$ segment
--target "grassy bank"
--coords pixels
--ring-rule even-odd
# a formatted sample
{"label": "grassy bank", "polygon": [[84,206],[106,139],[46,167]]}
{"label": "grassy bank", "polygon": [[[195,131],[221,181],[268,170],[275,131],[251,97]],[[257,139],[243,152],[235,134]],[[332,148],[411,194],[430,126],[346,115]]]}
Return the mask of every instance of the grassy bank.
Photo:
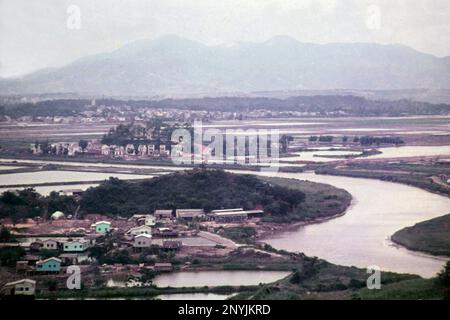
{"label": "grassy bank", "polygon": [[77,290],[59,290],[59,291],[43,293],[36,296],[37,299],[85,299],[89,298],[92,299],[131,298],[153,299],[162,294],[196,293],[205,293],[228,294],[257,290],[258,286],[242,286],[236,287],[230,286],[208,287],[191,287],[173,288],[169,287],[165,288],[159,288],[151,286],[153,287],[141,287],[119,288],[107,288],[103,287]]}
{"label": "grassy bank", "polygon": [[[253,292],[246,292],[238,295],[232,298],[239,299],[276,300],[324,299],[341,300],[347,300],[354,299],[357,294],[366,287],[366,281],[368,276],[366,270],[354,267],[339,266],[317,258],[305,258],[302,263],[298,265],[296,269],[291,276],[273,283],[262,286]],[[418,276],[397,274],[383,271],[381,281],[384,286],[408,280],[422,279]]]}
{"label": "grassy bank", "polygon": [[419,278],[417,279],[412,279],[389,284],[382,286],[381,290],[376,290],[362,289],[352,297],[355,299],[372,300],[440,300],[446,298],[446,288],[437,283],[436,279],[423,279]]}
{"label": "grassy bank", "polygon": [[450,256],[450,214],[440,217],[416,224],[414,226],[405,228],[397,232],[392,236],[392,240],[396,243],[402,245],[411,250],[420,251],[435,255],[441,255]]}
{"label": "grassy bank", "polygon": [[450,196],[450,188],[440,184],[433,182],[432,177],[441,174],[450,175],[450,164],[434,164],[430,165],[412,164],[397,164],[375,163],[350,163],[343,167],[336,168],[332,165],[325,165],[320,167],[315,170],[316,174],[323,174],[361,178],[375,179],[392,182],[400,183],[416,187],[435,193],[447,196]]}
{"label": "grassy bank", "polygon": [[351,203],[353,197],[346,190],[340,189],[330,185],[294,179],[260,177],[262,180],[278,186],[303,192],[305,194],[305,198],[303,202],[299,204],[297,212],[299,214],[290,214],[280,217],[265,217],[262,221],[271,222],[286,222],[284,223],[307,221],[305,222],[312,221],[319,219],[332,217],[344,213],[345,211]]}

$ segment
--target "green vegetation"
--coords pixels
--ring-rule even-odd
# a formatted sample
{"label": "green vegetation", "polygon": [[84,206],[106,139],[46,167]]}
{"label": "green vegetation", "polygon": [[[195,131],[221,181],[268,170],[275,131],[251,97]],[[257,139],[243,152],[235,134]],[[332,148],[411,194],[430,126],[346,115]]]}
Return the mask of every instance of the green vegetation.
{"label": "green vegetation", "polygon": [[438,163],[430,165],[422,164],[406,164],[368,163],[349,163],[336,169],[334,165],[323,165],[315,170],[316,174],[323,174],[361,178],[379,179],[385,181],[395,182],[417,187],[428,191],[445,195],[450,196],[450,188],[434,182],[432,177],[440,174],[450,175],[450,164],[446,163]]}
{"label": "green vegetation", "polygon": [[16,237],[12,234],[11,233],[8,228],[4,227],[6,226],[1,226],[0,231],[0,243],[15,242],[16,242]]}
{"label": "green vegetation", "polygon": [[450,214],[447,215],[419,223],[411,227],[408,227],[396,232],[392,237],[393,241],[406,247],[409,249],[413,250],[426,252],[435,255],[443,255],[450,256]]}
{"label": "green vegetation", "polygon": [[159,118],[154,118],[145,125],[147,126],[142,126],[130,124],[121,124],[114,128],[111,128],[108,133],[104,135],[101,141],[102,144],[123,146],[124,147],[128,144],[142,143],[143,141],[155,143],[157,145],[171,141],[171,137],[174,130],[182,128],[190,131],[192,136],[193,129],[190,124],[186,123],[181,125],[177,123],[170,125]]}
{"label": "green vegetation", "polygon": [[83,139],[79,140],[79,144],[78,142],[80,149],[81,147],[83,154],[88,146],[89,142],[87,140]]}
{"label": "green vegetation", "polygon": [[15,267],[16,262],[22,258],[25,254],[25,250],[21,247],[8,247],[0,249],[0,266],[4,266]]}
{"label": "green vegetation", "polygon": [[43,197],[33,189],[31,187],[30,189],[18,190],[14,192],[8,191],[0,195],[0,218],[11,218],[13,222],[17,223],[17,222],[22,221],[28,218],[40,217],[47,217],[52,213],[56,211],[62,211],[66,213],[73,213],[76,209],[77,205],[73,197],[67,196],[62,196],[55,192],[52,192],[49,196]]}
{"label": "green vegetation", "polygon": [[304,200],[291,212],[285,215],[272,215],[263,217],[263,221],[268,222],[283,222],[287,223],[295,221],[309,221],[321,218],[327,218],[344,213],[347,208],[351,203],[352,197],[347,191],[329,185],[294,179],[260,177],[259,179],[288,190],[293,190],[301,192],[305,195]]}
{"label": "green vegetation", "polygon": [[257,286],[242,286],[234,287],[230,286],[208,287],[190,287],[174,288],[170,287],[164,288],[159,288],[151,286],[147,287],[117,288],[106,288],[102,287],[78,290],[59,290],[55,292],[48,292],[36,295],[38,299],[53,299],[76,298],[80,299],[89,298],[107,299],[108,298],[128,298],[151,299],[158,299],[157,295],[166,294],[191,293],[204,293],[231,294],[237,292],[244,292],[248,291],[252,292],[258,288]]}
{"label": "green vegetation", "polygon": [[221,232],[219,232],[219,234],[234,241],[238,243],[252,243],[252,237],[256,235],[256,231],[254,228],[250,227],[230,227],[228,228],[223,228]]}
{"label": "green vegetation", "polygon": [[392,144],[397,145],[404,144],[404,141],[399,137],[379,137],[367,136],[363,136],[358,139],[361,145],[366,146],[370,146],[374,144],[376,145],[385,144]]}
{"label": "green vegetation", "polygon": [[[344,115],[367,116],[380,116],[433,115],[440,114],[447,115],[450,111],[450,104],[433,104],[408,100],[374,100],[348,95],[320,95],[316,96],[299,96],[286,99],[259,97],[226,97],[182,99],[144,100],[130,100],[98,99],[96,104],[114,107],[128,106],[133,113],[145,108],[155,108],[238,112],[264,109],[268,110],[281,111],[314,112],[320,115],[331,113],[336,116],[340,113]],[[32,103],[16,103],[2,102],[0,106],[0,115],[5,115],[15,118],[25,116],[37,117],[54,116],[71,116],[82,115],[83,112],[96,109],[90,105],[91,100],[83,99],[51,99]],[[120,115],[119,111],[115,114]]]}
{"label": "green vegetation", "polygon": [[227,173],[220,170],[209,170],[197,169],[190,171],[180,172],[138,182],[129,182],[116,179],[111,179],[103,183],[98,187],[88,189],[83,195],[81,202],[81,208],[83,212],[129,216],[136,213],[151,212],[156,209],[197,208],[203,208],[206,212],[214,209],[242,207],[246,209],[253,209],[257,207],[262,207],[273,215],[286,215],[296,211],[297,206],[303,202],[305,196],[301,191],[284,188],[266,183],[253,176]]}
{"label": "green vegetation", "polygon": [[[367,274],[365,270],[354,267],[350,267],[338,266],[317,258],[304,257],[293,270],[291,275],[274,283],[262,286],[257,291],[236,297],[239,298],[269,300],[282,300],[311,299],[352,299],[360,290],[366,286]],[[413,279],[421,279],[417,276],[411,275],[403,275],[386,272],[382,274],[382,287],[395,283]]]}
{"label": "green vegetation", "polygon": [[[255,270],[278,271],[285,271],[289,272],[296,268],[302,261],[305,255],[301,254],[297,254],[274,250],[272,253],[263,251],[263,245],[257,245],[253,247],[242,246],[225,256],[197,256],[194,258],[187,256],[181,257],[179,256],[170,258],[169,262],[176,266],[182,267],[186,270],[199,270]],[[191,267],[186,268],[187,264]]]}
{"label": "green vegetation", "polygon": [[333,136],[310,136],[309,141],[312,142],[318,142],[316,141],[323,142],[332,142],[334,138]]}
{"label": "green vegetation", "polygon": [[354,299],[375,300],[441,300],[446,298],[446,289],[437,283],[435,279],[427,279],[417,278],[414,279],[383,285],[381,290],[370,290],[365,288],[361,290],[353,296]]}

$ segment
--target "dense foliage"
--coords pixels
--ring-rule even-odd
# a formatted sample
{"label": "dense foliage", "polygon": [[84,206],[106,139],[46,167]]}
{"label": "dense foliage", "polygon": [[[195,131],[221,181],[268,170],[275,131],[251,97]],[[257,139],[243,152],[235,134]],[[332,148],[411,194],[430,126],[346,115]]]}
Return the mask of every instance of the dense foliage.
{"label": "dense foliage", "polygon": [[287,214],[293,210],[304,200],[305,196],[303,192],[296,190],[291,190],[266,183],[251,175],[237,175],[218,170],[194,170],[167,175],[140,182],[127,182],[112,178],[97,187],[88,189],[84,194],[81,201],[81,208],[83,212],[128,216],[133,214],[151,212],[156,209],[199,208],[209,211],[214,209],[243,207],[245,209],[252,209],[263,206],[266,211],[275,215],[282,215]]}
{"label": "dense foliage", "polygon": [[17,261],[21,259],[25,254],[25,250],[21,247],[5,247],[7,248],[2,248],[0,251],[0,266],[5,266],[14,267]]}
{"label": "dense foliage", "polygon": [[136,144],[135,148],[143,141],[151,142],[157,145],[170,141],[174,130],[181,128],[189,130],[193,137],[193,129],[188,123],[180,124],[176,123],[172,125],[163,122],[162,119],[155,118],[149,121],[145,127],[131,124],[121,124],[116,127],[110,129],[108,133],[103,136],[101,142],[103,144],[125,146],[128,144]]}
{"label": "dense foliage", "polygon": [[378,137],[368,136],[364,136],[359,138],[360,145],[369,146],[374,144],[378,145],[383,144],[393,144],[397,145],[404,144],[404,141],[399,137]]}
{"label": "dense foliage", "polygon": [[[297,96],[286,99],[257,97],[224,97],[189,99],[141,100],[128,100],[98,99],[97,104],[118,107],[126,105],[135,110],[143,108],[155,108],[217,111],[240,112],[247,110],[265,109],[275,111],[287,111],[312,112],[324,115],[328,113],[361,116],[382,116],[425,115],[446,114],[450,113],[450,104],[432,104],[424,102],[418,102],[405,99],[392,101],[384,100],[377,101],[349,95],[318,95],[316,96]],[[0,115],[7,115],[14,118],[24,116],[65,116],[80,115],[91,108],[89,99],[56,99],[54,100],[45,100],[35,103],[11,103],[5,102],[0,105]]]}
{"label": "dense foliage", "polygon": [[0,195],[0,218],[11,218],[15,223],[25,219],[41,216],[42,217],[47,217],[55,211],[61,211],[65,213],[73,213],[76,208],[76,202],[72,197],[66,196],[62,196],[55,192],[53,192],[48,196],[44,197],[38,193],[33,189],[26,189],[20,190],[14,192],[8,191]]}
{"label": "dense foliage", "polygon": [[1,226],[0,231],[0,243],[13,242],[17,241],[16,240],[15,236],[9,231],[9,229],[4,226]]}

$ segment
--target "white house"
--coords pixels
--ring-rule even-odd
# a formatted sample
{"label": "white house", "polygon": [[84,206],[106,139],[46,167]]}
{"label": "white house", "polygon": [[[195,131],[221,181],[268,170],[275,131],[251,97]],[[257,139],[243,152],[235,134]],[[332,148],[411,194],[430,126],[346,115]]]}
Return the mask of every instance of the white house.
{"label": "white house", "polygon": [[143,223],[147,226],[155,226],[156,224],[156,217],[152,215],[146,215],[145,218],[145,222]]}
{"label": "white house", "polygon": [[151,240],[152,239],[151,235],[147,234],[140,234],[134,237],[134,247],[137,248],[146,248],[150,247],[152,243]]}
{"label": "white house", "polygon": [[126,148],[126,153],[130,155],[134,155],[135,153],[135,148],[133,144],[127,144],[125,150]]}
{"label": "white house", "polygon": [[4,287],[2,289],[2,294],[7,295],[18,295],[33,296],[35,293],[36,285],[36,281],[28,279],[24,279],[16,281],[7,283],[6,283]]}
{"label": "white house", "polygon": [[73,143],[68,147],[68,156],[75,156],[77,152],[78,153],[81,153],[82,151],[81,147],[77,144]]}
{"label": "white house", "polygon": [[31,150],[33,154],[42,154],[42,151],[41,146],[42,145],[38,144],[37,145],[33,143],[33,144],[30,145],[30,150]]}
{"label": "white house", "polygon": [[48,240],[44,240],[43,243],[42,249],[49,250],[57,250],[58,248],[58,242],[56,240],[50,239],[46,239]]}
{"label": "white house", "polygon": [[145,225],[150,226],[154,226],[156,223],[156,218],[154,215],[146,214],[136,214],[131,217],[130,220],[135,220],[140,225],[144,224]]}
{"label": "white house", "polygon": [[142,234],[150,235],[151,238],[151,227],[146,225],[141,225],[143,226],[134,227],[127,231],[127,234],[132,234],[130,235],[136,236]]}
{"label": "white house", "polygon": [[106,156],[110,156],[113,151],[113,148],[107,145],[102,145],[101,150],[102,155]]}
{"label": "white house", "polygon": [[141,156],[146,156],[147,154],[147,146],[145,145],[139,145],[138,148],[138,154]]}

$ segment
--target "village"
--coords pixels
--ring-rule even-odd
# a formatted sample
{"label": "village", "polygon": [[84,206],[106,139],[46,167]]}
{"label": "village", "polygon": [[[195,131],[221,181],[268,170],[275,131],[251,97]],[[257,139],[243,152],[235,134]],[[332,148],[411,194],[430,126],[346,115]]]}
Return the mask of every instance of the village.
{"label": "village", "polygon": [[[113,219],[100,215],[90,214],[78,219],[58,211],[54,212],[47,221],[37,218],[15,225],[6,219],[2,223],[2,228],[6,228],[17,237],[17,242],[8,242],[0,243],[0,248],[21,248],[23,254],[2,278],[15,279],[4,284],[0,291],[2,297],[34,297],[37,292],[53,291],[67,288],[68,268],[74,265],[79,266],[81,271],[81,282],[84,287],[107,285],[108,281],[118,277],[124,279],[127,286],[148,285],[148,281],[139,281],[143,275],[156,275],[177,270],[195,270],[194,257],[209,257],[225,256],[240,246],[231,240],[221,236],[221,230],[225,227],[241,227],[247,225],[255,225],[263,214],[263,210],[245,210],[239,208],[206,211],[202,209],[159,209],[150,214],[138,214],[128,218],[117,217]],[[176,257],[183,258],[186,262],[182,265],[175,265],[171,262]]]}

